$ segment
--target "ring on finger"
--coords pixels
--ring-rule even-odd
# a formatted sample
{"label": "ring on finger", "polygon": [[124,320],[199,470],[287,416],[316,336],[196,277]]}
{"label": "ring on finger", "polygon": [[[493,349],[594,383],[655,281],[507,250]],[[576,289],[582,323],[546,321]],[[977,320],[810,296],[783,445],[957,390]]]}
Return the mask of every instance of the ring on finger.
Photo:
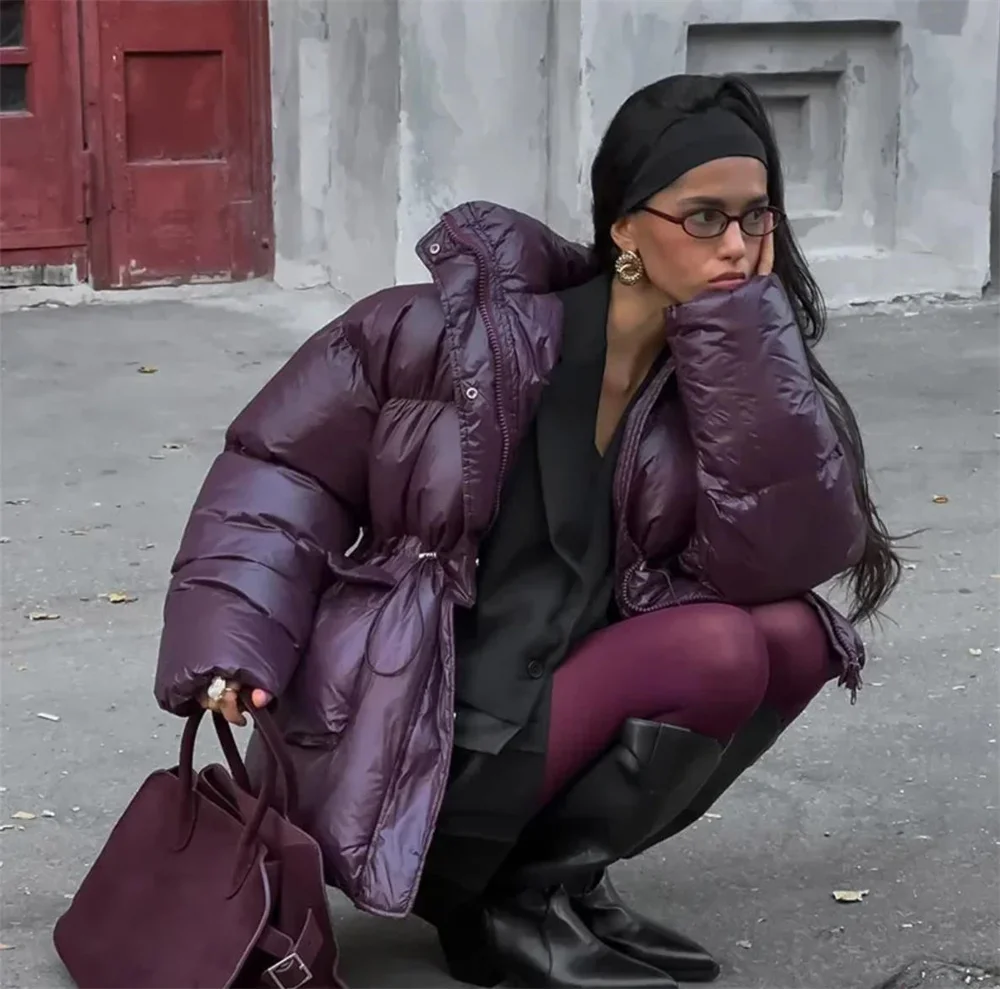
{"label": "ring on finger", "polygon": [[216,704],[220,702],[230,686],[223,677],[217,676],[212,680],[207,689],[206,694],[209,701]]}

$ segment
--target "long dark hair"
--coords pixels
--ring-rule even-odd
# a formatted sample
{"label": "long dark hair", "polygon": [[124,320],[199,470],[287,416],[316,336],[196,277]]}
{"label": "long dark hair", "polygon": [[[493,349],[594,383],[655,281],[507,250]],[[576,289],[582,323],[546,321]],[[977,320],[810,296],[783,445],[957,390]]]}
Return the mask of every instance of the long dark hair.
{"label": "long dark hair", "polygon": [[[704,76],[682,75],[665,78],[633,94],[621,107],[607,129],[592,167],[594,250],[601,264],[609,270],[619,252],[611,237],[611,227],[620,217],[623,198],[636,172],[667,125],[682,114],[719,106],[738,114],[764,142],[769,161],[768,191],[771,204],[784,210],[784,186],[779,150],[762,102],[750,85],[737,76]],[[894,541],[878,512],[870,492],[863,441],[858,422],[845,396],[829,377],[812,350],[826,330],[826,309],[822,294],[787,223],[776,229],[774,270],[789,294],[806,347],[809,366],[847,453],[854,466],[855,491],[868,528],[862,558],[843,576],[852,596],[851,621],[875,617],[897,585],[901,575],[901,562],[893,547]]]}

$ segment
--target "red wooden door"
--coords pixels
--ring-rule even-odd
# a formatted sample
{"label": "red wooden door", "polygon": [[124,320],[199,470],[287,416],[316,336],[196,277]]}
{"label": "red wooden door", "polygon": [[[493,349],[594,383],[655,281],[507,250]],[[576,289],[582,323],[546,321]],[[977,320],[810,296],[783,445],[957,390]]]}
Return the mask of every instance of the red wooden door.
{"label": "red wooden door", "polygon": [[82,252],[87,236],[84,181],[85,161],[83,146],[77,3],[48,0],[0,0],[0,248],[4,253],[3,264],[18,264],[20,256],[56,261],[68,261],[74,247]]}
{"label": "red wooden door", "polygon": [[105,167],[101,195],[108,246],[95,270],[97,282],[120,287],[199,280],[241,279],[269,272],[272,265],[266,2],[258,0],[88,0],[96,5],[100,95]]}

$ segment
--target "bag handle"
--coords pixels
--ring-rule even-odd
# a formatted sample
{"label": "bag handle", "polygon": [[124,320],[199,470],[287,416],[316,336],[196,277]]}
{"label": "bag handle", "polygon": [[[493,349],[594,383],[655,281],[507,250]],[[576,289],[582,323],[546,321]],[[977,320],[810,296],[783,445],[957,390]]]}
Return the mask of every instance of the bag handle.
{"label": "bag handle", "polygon": [[216,735],[232,777],[240,788],[249,793],[253,792],[248,771],[238,747],[223,715],[213,710],[212,715]]}
{"label": "bag handle", "polygon": [[[298,794],[294,768],[281,735],[268,710],[253,707],[250,690],[242,690],[239,696],[240,708],[251,717],[264,745],[265,759],[263,779],[253,812],[246,821],[239,841],[236,860],[238,864],[255,841],[267,810],[275,805],[275,794],[280,778],[282,798],[280,810],[287,819],[294,820],[298,806]],[[182,795],[180,847],[185,847],[193,833],[195,821],[194,803],[195,795],[194,751],[198,730],[205,712],[201,709],[188,717],[182,736],[179,757],[178,773]],[[229,724],[224,718],[213,711],[213,720],[219,742],[234,779],[247,792],[253,794],[248,773]]]}
{"label": "bag handle", "polygon": [[[235,895],[249,876],[256,860],[257,839],[266,813],[273,805],[278,774],[292,767],[286,753],[278,754],[274,743],[281,744],[280,736],[267,714],[260,718],[261,711],[250,710],[256,724],[267,720],[267,725],[262,732],[267,753],[263,781],[252,812],[243,821],[243,825],[234,853],[229,897]],[[181,791],[178,841],[174,848],[174,852],[180,852],[189,844],[195,832],[197,821],[196,778],[194,770],[194,752],[197,733],[205,713],[201,708],[188,718],[182,737],[178,774]],[[234,757],[238,775],[248,776],[228,725],[223,719],[220,737],[228,735],[227,741],[223,744],[227,757]]]}
{"label": "bag handle", "polygon": [[[263,743],[266,757],[265,768],[265,781],[269,773],[276,773],[281,786],[282,797],[280,809],[284,817],[294,821],[297,817],[299,804],[296,774],[284,740],[269,711],[265,708],[256,708],[252,703],[250,689],[243,689],[238,698],[240,710],[250,716]],[[234,778],[248,792],[254,792],[249,780],[249,774],[233,737],[230,725],[221,715],[213,714],[216,733]]]}

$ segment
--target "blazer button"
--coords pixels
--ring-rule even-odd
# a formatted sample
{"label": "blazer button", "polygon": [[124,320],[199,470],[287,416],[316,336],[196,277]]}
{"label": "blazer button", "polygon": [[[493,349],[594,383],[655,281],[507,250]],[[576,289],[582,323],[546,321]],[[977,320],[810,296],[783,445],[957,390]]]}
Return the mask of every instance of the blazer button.
{"label": "blazer button", "polygon": [[544,675],[545,669],[543,664],[537,660],[531,660],[527,665],[527,671],[529,676],[534,679],[539,679]]}

